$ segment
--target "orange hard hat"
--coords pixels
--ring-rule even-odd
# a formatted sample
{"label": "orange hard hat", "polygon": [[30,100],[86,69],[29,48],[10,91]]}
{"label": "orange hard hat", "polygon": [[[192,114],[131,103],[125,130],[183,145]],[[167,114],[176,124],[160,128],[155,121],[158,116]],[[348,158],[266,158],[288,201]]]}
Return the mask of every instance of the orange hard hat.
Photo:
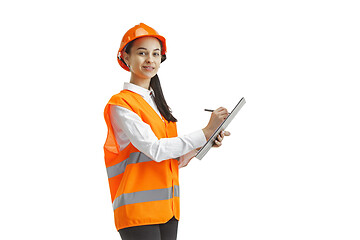
{"label": "orange hard hat", "polygon": [[163,62],[166,58],[166,41],[164,37],[160,35],[152,28],[143,23],[139,23],[141,24],[135,26],[127,31],[123,37],[118,51],[117,58],[118,62],[122,68],[128,71],[130,71],[128,67],[125,63],[123,59],[123,53],[122,53],[127,44],[132,41],[138,38],[148,36],[155,37],[160,40],[162,45],[162,49],[161,53],[162,57],[161,62]]}

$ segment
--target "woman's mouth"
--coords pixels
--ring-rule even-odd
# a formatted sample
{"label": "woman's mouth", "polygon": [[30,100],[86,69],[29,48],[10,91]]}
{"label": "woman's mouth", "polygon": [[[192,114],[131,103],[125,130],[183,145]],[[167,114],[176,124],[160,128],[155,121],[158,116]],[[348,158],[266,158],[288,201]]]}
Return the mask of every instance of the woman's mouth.
{"label": "woman's mouth", "polygon": [[143,66],[143,68],[147,71],[153,71],[155,68],[151,66]]}

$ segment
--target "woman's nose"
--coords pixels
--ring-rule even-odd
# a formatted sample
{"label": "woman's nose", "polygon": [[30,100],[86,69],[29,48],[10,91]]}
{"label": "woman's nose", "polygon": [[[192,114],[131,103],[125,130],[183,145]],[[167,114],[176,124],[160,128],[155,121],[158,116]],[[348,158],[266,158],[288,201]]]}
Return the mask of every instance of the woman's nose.
{"label": "woman's nose", "polygon": [[152,56],[150,54],[146,60],[148,63],[155,61],[154,60]]}

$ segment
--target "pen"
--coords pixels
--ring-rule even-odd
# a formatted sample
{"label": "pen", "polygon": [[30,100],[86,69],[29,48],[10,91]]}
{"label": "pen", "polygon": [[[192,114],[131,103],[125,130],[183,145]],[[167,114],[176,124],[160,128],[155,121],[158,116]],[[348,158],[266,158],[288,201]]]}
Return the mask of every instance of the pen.
{"label": "pen", "polygon": [[215,110],[205,109],[204,110],[204,111],[213,112]]}

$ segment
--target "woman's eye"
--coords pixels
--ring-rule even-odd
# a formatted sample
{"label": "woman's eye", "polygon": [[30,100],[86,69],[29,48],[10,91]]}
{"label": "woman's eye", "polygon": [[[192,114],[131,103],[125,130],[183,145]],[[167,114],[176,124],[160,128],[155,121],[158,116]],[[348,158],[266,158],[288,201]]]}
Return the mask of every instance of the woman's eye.
{"label": "woman's eye", "polygon": [[154,56],[160,56],[160,54],[158,53],[154,53]]}
{"label": "woman's eye", "polygon": [[142,55],[146,55],[146,53],[144,52],[140,52],[137,54],[144,56]]}

